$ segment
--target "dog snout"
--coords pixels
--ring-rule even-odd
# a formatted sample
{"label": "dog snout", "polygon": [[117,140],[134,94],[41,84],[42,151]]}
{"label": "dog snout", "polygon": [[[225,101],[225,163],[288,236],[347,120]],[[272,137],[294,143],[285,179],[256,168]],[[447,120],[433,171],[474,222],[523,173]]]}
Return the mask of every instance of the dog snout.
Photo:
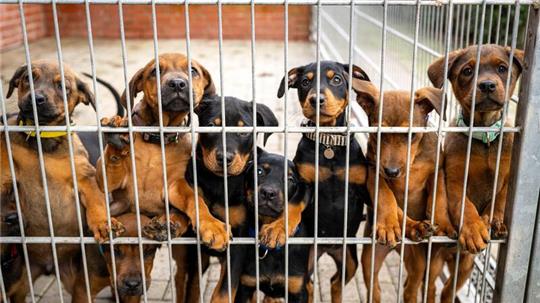
{"label": "dog snout", "polygon": [[277,190],[272,188],[262,187],[260,190],[260,194],[262,199],[266,201],[275,201],[278,196],[278,192]]}
{"label": "dog snout", "polygon": [[483,80],[485,81],[481,81],[478,85],[478,89],[479,88],[481,92],[486,93],[492,93],[496,91],[497,85],[494,81],[490,80]]}
{"label": "dog snout", "polygon": [[216,161],[219,166],[222,167],[225,159],[226,158],[228,168],[231,165],[234,158],[234,153],[230,152],[227,152],[224,158],[224,155],[222,151],[218,151],[217,153],[216,151]]}
{"label": "dog snout", "polygon": [[177,92],[181,92],[184,91],[188,84],[186,80],[181,78],[175,78],[168,81],[167,85],[173,89]]}
{"label": "dog snout", "polygon": [[387,176],[392,178],[395,177],[399,176],[401,171],[399,167],[386,167],[385,166],[384,171]]}
{"label": "dog snout", "polygon": [[40,93],[36,93],[35,96],[36,105],[40,106],[45,104],[47,101],[47,96]]}
{"label": "dog snout", "polygon": [[[309,101],[312,107],[315,108],[317,107],[317,97],[318,96],[314,95],[310,97]],[[326,102],[326,97],[322,94],[320,94],[319,99],[319,105],[320,107],[324,106],[325,100]]]}
{"label": "dog snout", "polygon": [[131,291],[139,289],[142,285],[142,278],[139,276],[132,276],[125,278],[123,281],[125,288]]}

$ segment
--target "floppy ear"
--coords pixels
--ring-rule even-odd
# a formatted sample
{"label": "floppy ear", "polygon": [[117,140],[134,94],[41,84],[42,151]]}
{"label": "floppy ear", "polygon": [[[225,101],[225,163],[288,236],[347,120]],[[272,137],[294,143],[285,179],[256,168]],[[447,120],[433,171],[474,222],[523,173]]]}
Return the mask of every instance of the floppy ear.
{"label": "floppy ear", "polygon": [[[129,83],[129,91],[130,103],[132,109],[134,105],[134,100],[138,93],[143,90],[142,89],[143,75],[147,67],[144,67],[137,71],[136,73],[131,79]],[[124,108],[128,108],[127,106],[126,95],[126,91],[125,89],[121,97],[121,102],[124,107]]]}
{"label": "floppy ear", "polygon": [[415,93],[415,104],[421,107],[427,115],[434,109],[445,121],[446,119],[446,103],[444,109],[442,107],[444,100],[445,96],[442,89],[431,87],[423,87],[425,88],[418,89]]}
{"label": "floppy ear", "polygon": [[85,83],[77,77],[76,80],[77,89],[79,93],[78,100],[78,101],[83,103],[87,105],[91,104],[95,111],[96,107],[94,95],[90,90],[87,84]]}
{"label": "floppy ear", "polygon": [[357,101],[364,110],[369,117],[372,114],[377,106],[379,101],[379,91],[371,82],[357,79],[353,78],[352,88],[356,92],[357,96]]}
{"label": "floppy ear", "polygon": [[197,63],[200,69],[202,70],[203,76],[206,79],[207,83],[204,90],[204,96],[211,96],[216,95],[216,90],[211,76],[207,69],[205,68],[201,65]]}
{"label": "floppy ear", "polygon": [[195,114],[199,115],[207,110],[211,103],[214,102],[220,102],[217,98],[209,96],[205,96],[194,109]]}
{"label": "floppy ear", "polygon": [[[276,117],[270,108],[263,104],[257,104],[257,126],[278,126],[278,121]],[[263,144],[265,145],[268,139],[272,134],[273,133],[264,133],[264,137]]]}
{"label": "floppy ear", "polygon": [[[370,81],[370,79],[363,69],[355,65],[352,65],[352,77],[358,79],[368,81]],[[349,64],[341,64],[346,72],[349,73]]]}
{"label": "floppy ear", "polygon": [[24,72],[27,71],[27,65],[23,65],[18,68],[17,69],[10,80],[9,85],[8,91],[6,97],[6,98],[10,98],[10,97],[14,91],[15,88],[18,87],[19,81]]}
{"label": "floppy ear", "polygon": [[[515,49],[514,51],[513,58],[513,63],[517,65],[519,69],[519,73],[521,73],[523,71],[524,65],[524,51],[519,49]],[[510,56],[511,51],[511,47],[506,47],[505,49],[507,53],[508,56]]]}
{"label": "floppy ear", "polygon": [[[445,80],[444,70],[445,58],[444,56],[436,60],[437,61],[432,62],[428,69],[428,76],[433,85],[438,88],[442,88]],[[462,54],[462,50],[456,50],[448,53],[448,78],[451,74],[451,71],[454,63],[457,58]]]}
{"label": "floppy ear", "polygon": [[[288,88],[292,87],[297,88],[299,74],[303,72],[304,66],[300,66],[302,67],[296,67],[290,70],[289,69],[287,83]],[[284,76],[279,86],[277,97],[280,98],[285,94],[285,78]]]}

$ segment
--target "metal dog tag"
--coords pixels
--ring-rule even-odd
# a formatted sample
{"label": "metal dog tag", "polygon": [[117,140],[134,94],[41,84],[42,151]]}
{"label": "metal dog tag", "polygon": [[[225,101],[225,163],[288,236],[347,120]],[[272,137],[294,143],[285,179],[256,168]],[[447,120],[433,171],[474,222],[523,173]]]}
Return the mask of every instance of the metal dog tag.
{"label": "metal dog tag", "polygon": [[326,159],[330,159],[329,160],[334,158],[335,154],[332,148],[331,147],[327,147],[324,151],[323,154]]}

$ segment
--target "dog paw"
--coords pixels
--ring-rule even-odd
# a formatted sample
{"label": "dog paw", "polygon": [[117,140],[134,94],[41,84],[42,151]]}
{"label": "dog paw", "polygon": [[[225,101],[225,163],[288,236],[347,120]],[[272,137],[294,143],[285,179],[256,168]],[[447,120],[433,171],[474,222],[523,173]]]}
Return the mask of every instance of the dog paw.
{"label": "dog paw", "polygon": [[[117,149],[122,150],[129,146],[129,137],[128,133],[114,133],[106,132],[105,137],[106,144],[110,144]],[[128,122],[127,118],[122,117],[118,116],[111,117],[105,117],[100,120],[102,126],[115,128],[124,127],[128,127]]]}
{"label": "dog paw", "polygon": [[474,221],[464,222],[462,230],[459,236],[459,243],[462,249],[471,253],[475,254],[485,249],[490,238],[487,224],[483,220],[479,219]]}
{"label": "dog paw", "polygon": [[494,218],[491,224],[492,234],[493,238],[496,239],[503,239],[507,238],[508,234],[508,231],[505,224],[504,224],[502,220]]}
{"label": "dog paw", "polygon": [[[167,223],[166,216],[161,216],[159,217],[154,217],[147,225],[143,226],[143,235],[147,238],[158,241],[168,241],[168,236]],[[171,215],[170,222],[170,229],[171,239],[179,237],[185,233],[187,226],[180,223],[174,220]]]}
{"label": "dog paw", "polygon": [[116,218],[111,218],[111,226],[109,226],[106,220],[100,223],[96,224],[94,228],[92,229],[94,234],[94,238],[100,243],[104,243],[105,241],[109,240],[109,234],[112,230],[113,237],[117,237],[125,232],[125,228],[123,224],[115,219]]}
{"label": "dog paw", "polygon": [[376,229],[376,234],[377,242],[383,245],[387,245],[391,247],[395,247],[400,240],[401,242],[401,228],[398,221],[396,219],[394,222],[390,222],[378,223]]}
{"label": "dog paw", "polygon": [[439,223],[438,225],[437,223],[437,229],[434,234],[434,235],[439,236],[446,236],[452,239],[457,239],[458,237],[458,233],[457,231],[452,224],[448,223],[443,224]]}
{"label": "dog paw", "polygon": [[262,226],[259,236],[261,244],[271,249],[277,248],[281,247],[285,245],[286,237],[285,227],[282,220],[277,220],[273,222]]}
{"label": "dog paw", "polygon": [[200,233],[200,238],[203,244],[212,249],[218,251],[224,251],[227,247],[229,240],[233,237],[227,233],[227,229],[225,223],[214,218],[210,220],[201,220],[199,229]]}
{"label": "dog paw", "polygon": [[423,221],[413,221],[413,223],[407,225],[407,229],[406,236],[411,240],[417,242],[421,241],[430,237],[435,233],[438,228],[436,225],[431,225],[430,221],[425,220]]}

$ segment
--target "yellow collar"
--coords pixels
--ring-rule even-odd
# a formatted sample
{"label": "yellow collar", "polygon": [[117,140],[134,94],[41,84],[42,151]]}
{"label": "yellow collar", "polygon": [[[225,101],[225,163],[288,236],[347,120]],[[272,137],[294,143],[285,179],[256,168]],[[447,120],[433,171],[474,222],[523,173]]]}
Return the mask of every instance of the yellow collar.
{"label": "yellow collar", "polygon": [[[66,131],[40,131],[39,136],[42,138],[55,138],[68,135]],[[22,120],[19,121],[19,126],[30,125],[34,125],[33,121],[26,119],[24,121]],[[25,131],[28,137],[36,137],[36,132],[34,131]]]}

